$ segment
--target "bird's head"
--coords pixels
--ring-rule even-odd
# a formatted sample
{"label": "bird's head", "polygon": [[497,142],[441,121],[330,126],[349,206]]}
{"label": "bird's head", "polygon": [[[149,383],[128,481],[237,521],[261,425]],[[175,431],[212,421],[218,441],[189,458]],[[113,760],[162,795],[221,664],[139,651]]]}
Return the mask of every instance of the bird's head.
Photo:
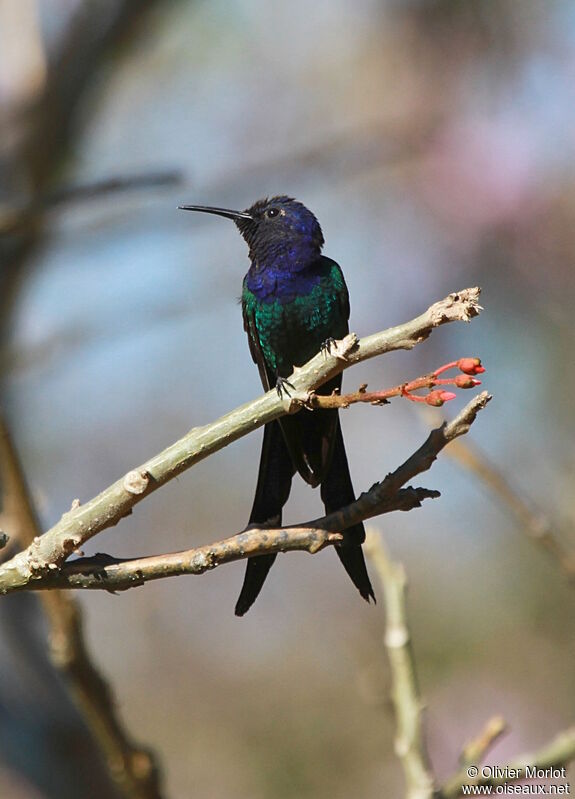
{"label": "bird's head", "polygon": [[282,195],[260,200],[244,211],[239,212],[226,209],[201,206],[179,206],[184,210],[192,210],[220,215],[233,220],[248,245],[250,257],[255,267],[262,269],[282,269],[288,271],[299,271],[315,261],[320,255],[324,240],[320,225],[313,213],[301,203],[290,197]]}

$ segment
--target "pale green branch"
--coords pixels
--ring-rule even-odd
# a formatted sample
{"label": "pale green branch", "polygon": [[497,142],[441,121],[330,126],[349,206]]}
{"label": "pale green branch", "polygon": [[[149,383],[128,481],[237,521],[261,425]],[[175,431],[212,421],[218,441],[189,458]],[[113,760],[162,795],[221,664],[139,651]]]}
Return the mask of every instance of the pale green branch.
{"label": "pale green branch", "polygon": [[391,673],[391,695],[396,721],[395,752],[401,763],[406,781],[406,799],[432,799],[434,795],[434,779],[425,744],[422,715],[424,709],[419,690],[406,609],[406,576],[402,565],[389,559],[379,535],[374,531],[369,532],[367,550],[379,576],[384,594],[386,619],[384,641],[389,660]]}
{"label": "pale green branch", "polygon": [[[202,574],[224,564],[251,557],[274,553],[294,551],[306,551],[313,555],[327,546],[340,544],[342,536],[338,531],[345,528],[341,525],[342,513],[361,519],[367,505],[361,498],[346,508],[303,525],[278,528],[250,528],[221,541],[185,551],[131,559],[117,559],[101,553],[93,557],[82,558],[65,563],[59,571],[52,572],[19,590],[30,588],[37,590],[60,588],[89,589],[117,591],[140,586],[149,581],[173,576]],[[407,488],[380,499],[378,507],[381,514],[399,510],[405,511],[420,507],[424,499],[438,497],[439,492],[421,488]],[[381,484],[376,484],[364,497],[379,488]]]}
{"label": "pale green branch", "polygon": [[309,393],[351,365],[393,350],[411,348],[429,336],[434,327],[454,321],[468,321],[480,312],[478,287],[451,294],[411,321],[370,336],[358,341],[354,334],[347,335],[329,354],[321,352],[300,368],[288,379],[295,389],[291,399],[283,399],[273,390],[225,415],[213,423],[194,429],[162,452],[127,474],[84,505],[74,502],[72,507],[53,528],[35,539],[31,545],[0,567],[0,592],[17,589],[45,575],[58,570],[69,555],[102,530],[114,525],[131,511],[136,504],[155,490],[204,458],[259,427],[287,413],[297,412]]}

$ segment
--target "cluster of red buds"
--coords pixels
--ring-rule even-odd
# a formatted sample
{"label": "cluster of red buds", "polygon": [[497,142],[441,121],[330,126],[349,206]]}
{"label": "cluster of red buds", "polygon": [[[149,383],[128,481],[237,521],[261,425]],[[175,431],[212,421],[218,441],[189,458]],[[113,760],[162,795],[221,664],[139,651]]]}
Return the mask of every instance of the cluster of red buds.
{"label": "cluster of red buds", "polygon": [[[473,375],[482,374],[485,370],[479,358],[467,357],[448,363],[435,370],[430,376],[405,384],[402,388],[402,396],[414,402],[423,402],[434,407],[440,407],[446,402],[455,398],[456,394],[443,388],[433,388],[437,386],[451,385],[461,389],[472,388],[481,384],[480,380],[476,379]],[[462,373],[452,378],[439,378],[439,375],[455,367]],[[433,389],[425,396],[413,395],[412,391],[427,386]]]}
{"label": "cluster of red buds", "polygon": [[[472,358],[468,357],[453,361],[440,367],[431,373],[385,390],[372,392],[367,392],[367,384],[363,384],[358,391],[341,396],[337,390],[328,396],[312,393],[308,401],[308,408],[324,408],[347,407],[352,404],[359,402],[377,405],[387,404],[391,398],[401,396],[413,402],[425,403],[431,406],[438,407],[455,398],[456,394],[447,390],[443,387],[449,385],[462,389],[473,388],[482,382],[473,376],[485,371],[479,358]],[[439,378],[447,370],[457,368],[461,372],[457,376],[449,378]],[[425,395],[418,395],[411,392],[429,389],[429,393]]]}

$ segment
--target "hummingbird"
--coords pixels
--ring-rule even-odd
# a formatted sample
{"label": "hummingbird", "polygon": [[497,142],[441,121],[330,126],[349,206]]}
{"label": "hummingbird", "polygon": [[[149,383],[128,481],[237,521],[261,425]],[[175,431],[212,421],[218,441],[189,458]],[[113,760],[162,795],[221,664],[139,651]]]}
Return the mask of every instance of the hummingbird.
{"label": "hummingbird", "polygon": [[[318,220],[305,205],[288,196],[282,195],[259,200],[244,211],[197,205],[179,206],[183,210],[213,214],[233,220],[248,246],[250,267],[243,281],[241,301],[244,325],[251,355],[258,368],[264,389],[289,393],[289,378],[295,366],[301,366],[320,351],[347,334],[350,309],[348,291],[341,268],[334,260],[322,255],[324,237]],[[337,408],[287,415],[265,425],[256,489],[249,526],[281,527],[282,510],[288,499],[293,477],[297,471],[312,488],[319,486],[326,513],[333,512],[355,500]],[[361,546],[365,539],[364,525],[359,523],[342,531],[343,540],[335,549],[347,573],[363,598],[375,601]],[[275,560],[276,553],[248,558],[244,581],[235,609],[236,616],[243,616],[254,603]],[[318,393],[327,395],[341,388],[341,373],[317,389]]]}

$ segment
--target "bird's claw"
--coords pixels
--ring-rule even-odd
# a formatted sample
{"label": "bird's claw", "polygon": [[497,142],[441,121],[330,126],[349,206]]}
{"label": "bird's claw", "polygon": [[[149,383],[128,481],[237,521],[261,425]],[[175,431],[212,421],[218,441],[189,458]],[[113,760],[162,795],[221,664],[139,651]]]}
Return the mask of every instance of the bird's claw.
{"label": "bird's claw", "polygon": [[337,343],[335,338],[329,337],[321,344],[320,348],[320,352],[326,357],[332,353],[332,348],[335,348]]}
{"label": "bird's claw", "polygon": [[291,395],[289,390],[290,388],[295,391],[295,387],[286,379],[282,377],[278,376],[276,382],[276,390],[281,400],[284,395],[291,398]]}

